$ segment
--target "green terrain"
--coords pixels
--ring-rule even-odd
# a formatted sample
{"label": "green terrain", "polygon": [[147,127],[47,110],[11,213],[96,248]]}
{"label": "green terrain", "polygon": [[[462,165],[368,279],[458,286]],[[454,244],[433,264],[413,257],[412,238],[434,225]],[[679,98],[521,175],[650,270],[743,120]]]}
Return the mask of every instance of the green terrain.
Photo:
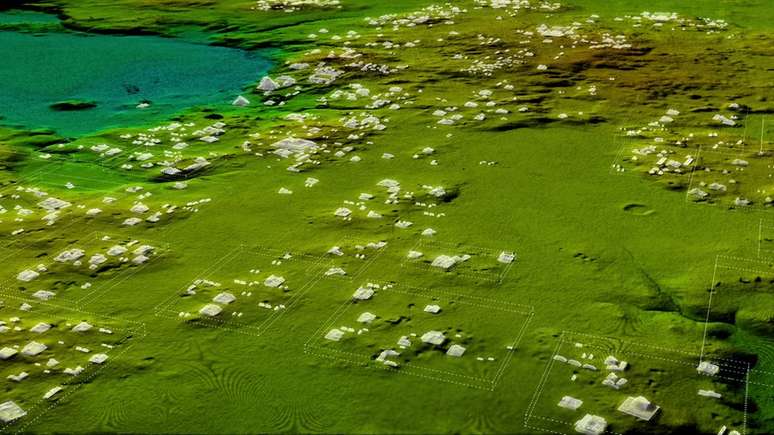
{"label": "green terrain", "polygon": [[[577,423],[587,414],[604,418],[609,434],[662,433],[774,433],[774,23],[774,3],[764,0],[563,0],[458,0],[445,3],[420,0],[17,0],[0,4],[0,81],[0,383],[0,431],[11,433],[579,433]],[[649,422],[618,411],[625,399],[641,395],[660,408]],[[565,395],[584,401],[576,411],[556,405]],[[629,380],[614,387],[602,383],[611,375]],[[629,363],[621,371],[607,357]]]}

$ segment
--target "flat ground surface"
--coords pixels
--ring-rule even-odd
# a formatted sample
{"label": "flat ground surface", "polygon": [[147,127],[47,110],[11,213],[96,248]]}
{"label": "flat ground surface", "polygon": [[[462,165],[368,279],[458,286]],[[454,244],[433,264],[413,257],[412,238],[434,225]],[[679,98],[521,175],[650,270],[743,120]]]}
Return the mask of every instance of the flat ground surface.
{"label": "flat ground surface", "polygon": [[[587,414],[604,418],[607,433],[770,433],[774,431],[774,206],[773,3],[766,1],[612,1],[464,0],[436,4],[426,0],[363,1],[20,0],[0,16],[0,40],[10,62],[0,63],[0,125],[0,349],[0,404],[4,432],[257,433],[576,433],[576,422]],[[648,422],[617,410],[625,399],[641,395],[660,408]],[[25,49],[51,41],[56,54],[42,63]],[[576,411],[557,406],[565,395],[584,402]],[[56,52],[56,40],[82,60]],[[628,364],[618,372],[608,357]],[[113,38],[133,38],[131,44],[113,44]],[[242,94],[245,106],[230,104]]]}

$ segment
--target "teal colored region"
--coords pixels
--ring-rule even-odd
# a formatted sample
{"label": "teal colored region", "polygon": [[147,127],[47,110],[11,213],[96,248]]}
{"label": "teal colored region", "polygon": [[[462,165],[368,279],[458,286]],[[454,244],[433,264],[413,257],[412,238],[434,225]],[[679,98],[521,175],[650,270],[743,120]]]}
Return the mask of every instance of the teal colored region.
{"label": "teal colored region", "polygon": [[31,11],[19,10],[12,10],[0,13],[0,24],[29,24],[52,23],[58,23],[59,21],[55,15]]}
{"label": "teal colored region", "polygon": [[[3,59],[0,66],[0,122],[7,125],[51,129],[63,135],[77,135],[106,128],[146,124],[158,121],[185,109],[201,105],[215,106],[229,104],[243,89],[259,79],[271,66],[267,52],[253,52],[152,36],[87,35],[67,32],[52,32],[39,35],[8,31],[0,33],[0,45]],[[79,110],[53,110],[51,104],[71,101],[96,103],[96,107]],[[142,102],[150,102],[146,109],[136,108]],[[0,20],[9,20],[8,14],[0,14]]]}

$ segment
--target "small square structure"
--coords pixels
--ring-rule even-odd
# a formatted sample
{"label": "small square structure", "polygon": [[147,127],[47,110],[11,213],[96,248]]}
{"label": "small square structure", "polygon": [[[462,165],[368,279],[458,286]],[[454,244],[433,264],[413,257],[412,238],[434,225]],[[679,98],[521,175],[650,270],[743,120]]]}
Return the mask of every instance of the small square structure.
{"label": "small square structure", "polygon": [[271,288],[276,288],[283,284],[285,282],[285,278],[280,276],[271,275],[264,281],[264,285]]}
{"label": "small square structure", "polygon": [[30,331],[36,333],[40,334],[45,332],[49,330],[52,326],[49,324],[44,322],[40,322],[30,329]]}
{"label": "small square structure", "polygon": [[716,375],[720,370],[719,366],[711,363],[707,361],[701,361],[697,368],[697,373],[712,376]]}
{"label": "small square structure", "polygon": [[326,271],[324,275],[327,277],[328,276],[343,276],[347,275],[346,271],[343,269],[339,267],[333,267]]}
{"label": "small square structure", "polygon": [[432,260],[431,266],[443,269],[448,270],[454,266],[458,261],[457,257],[453,257],[445,255],[441,255]]}
{"label": "small square structure", "polygon": [[502,251],[499,255],[497,261],[504,264],[509,264],[513,262],[516,258],[516,254],[514,252],[506,251]]}
{"label": "small square structure", "polygon": [[215,317],[216,316],[222,312],[222,308],[218,305],[214,304],[207,304],[198,312],[202,315],[203,315],[211,317]]}
{"label": "small square structure", "polygon": [[43,396],[43,399],[49,399],[61,391],[62,391],[63,387],[59,386],[56,386],[47,391]]}
{"label": "small square structure", "polygon": [[607,423],[605,419],[599,416],[587,414],[574,424],[575,431],[587,435],[599,435],[603,433],[607,427]]}
{"label": "small square structure", "polygon": [[0,360],[6,360],[16,355],[18,352],[14,349],[10,347],[3,347],[0,351]]}
{"label": "small square structure", "polygon": [[369,323],[373,321],[376,317],[377,316],[369,312],[365,312],[361,314],[360,315],[357,320],[360,323]]}
{"label": "small square structure", "polygon": [[21,272],[17,275],[17,280],[25,282],[27,282],[31,281],[39,276],[39,273],[29,269]]}
{"label": "small square structure", "polygon": [[223,292],[213,297],[213,302],[225,305],[234,302],[237,298],[232,294],[228,292]]}
{"label": "small square structure", "polygon": [[441,345],[446,339],[443,333],[439,331],[429,331],[421,336],[421,341],[425,343],[436,345]]}
{"label": "small square structure", "polygon": [[90,363],[97,364],[103,364],[108,358],[107,354],[101,353],[97,353],[99,354],[94,354],[89,360]]}
{"label": "small square structure", "polygon": [[360,300],[367,300],[371,298],[374,294],[374,292],[372,289],[364,287],[360,287],[355,291],[353,295],[353,299]]}
{"label": "small square structure", "polygon": [[90,330],[93,326],[87,322],[83,321],[78,324],[72,328],[73,333],[74,332],[85,332]]}
{"label": "small square structure", "polygon": [[609,371],[620,372],[624,371],[628,367],[628,363],[625,361],[619,361],[615,356],[609,355],[604,361],[607,370]]}
{"label": "small square structure", "polygon": [[659,411],[660,407],[653,404],[643,396],[636,396],[638,397],[629,396],[618,408],[619,411],[637,418],[644,421],[649,421]]}
{"label": "small square structure", "polygon": [[37,299],[45,301],[49,300],[55,296],[55,293],[50,291],[44,290],[39,290],[31,295]]}
{"label": "small square structure", "polygon": [[30,356],[34,356],[38,355],[47,349],[47,346],[38,342],[32,341],[25,345],[21,352],[25,355]]}
{"label": "small square structure", "polygon": [[14,402],[9,400],[0,404],[0,420],[4,423],[9,423],[22,417],[28,413],[25,411]]}
{"label": "small square structure", "polygon": [[332,341],[340,341],[344,334],[344,332],[338,329],[332,329],[325,335],[325,339]]}
{"label": "small square structure", "polygon": [[583,402],[582,400],[569,396],[563,396],[561,400],[559,401],[558,406],[567,409],[572,410],[576,410],[582,406]]}
{"label": "small square structure", "polygon": [[466,349],[465,347],[455,344],[454,344],[447,350],[446,354],[453,357],[460,357],[465,353]]}
{"label": "small square structure", "polygon": [[[381,362],[387,365],[390,365],[397,368],[397,364],[387,359],[391,357],[396,357],[400,355],[400,353],[392,349],[383,350],[377,357],[375,361]],[[394,364],[389,364],[391,362]]]}
{"label": "small square structure", "polygon": [[433,305],[429,305],[425,306],[424,311],[429,313],[436,314],[440,312],[441,311],[441,307],[440,306],[436,304],[431,304]]}

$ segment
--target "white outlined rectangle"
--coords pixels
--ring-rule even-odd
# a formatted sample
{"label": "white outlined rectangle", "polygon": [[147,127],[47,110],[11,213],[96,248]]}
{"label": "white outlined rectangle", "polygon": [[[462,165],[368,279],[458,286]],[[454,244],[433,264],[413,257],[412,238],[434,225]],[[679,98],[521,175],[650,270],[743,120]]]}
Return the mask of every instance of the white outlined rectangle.
{"label": "white outlined rectangle", "polygon": [[[27,328],[39,321],[46,320],[52,322],[52,329],[38,334],[23,328],[14,334],[28,334],[17,338],[23,343],[30,339],[49,344],[49,348],[39,355],[16,361],[19,366],[28,359],[37,363],[30,366],[30,377],[14,388],[24,390],[14,393],[13,388],[6,390],[4,400],[17,400],[27,414],[19,419],[8,423],[0,423],[0,433],[21,433],[29,431],[35,422],[61,403],[67,403],[70,397],[84,388],[88,388],[96,377],[146,337],[147,331],[145,324],[63,306],[2,293],[2,298],[8,303],[20,304],[29,303],[34,307],[30,312],[20,310],[18,315],[21,319],[18,324]],[[73,368],[77,365],[72,358],[77,358],[84,369],[76,375],[70,375],[63,372],[64,368]],[[92,325],[90,330],[82,332],[70,331],[71,327],[85,321]],[[50,398],[43,397],[42,393],[55,386],[59,386],[63,389]],[[90,358],[100,353],[107,355],[107,359],[98,364],[90,362]],[[59,334],[70,338],[65,341],[56,342],[57,338],[46,336],[57,329]],[[36,379],[42,381],[42,385],[35,385],[35,398],[29,396],[32,386],[28,381]],[[52,367],[47,367],[46,362],[51,356],[63,360]],[[5,336],[5,344],[11,346],[13,338]],[[69,351],[70,359],[63,358],[64,353]],[[49,374],[40,374],[44,370],[48,370]]]}
{"label": "white outlined rectangle", "polygon": [[[523,423],[526,428],[537,431],[560,434],[576,434],[573,425],[586,414],[598,415],[609,423],[604,433],[615,434],[635,432],[642,433],[671,428],[670,423],[680,422],[680,412],[688,412],[703,419],[700,423],[706,430],[715,433],[715,409],[723,409],[734,416],[728,422],[728,426],[745,434],[748,402],[747,389],[750,367],[746,362],[720,359],[712,362],[721,369],[714,377],[697,372],[699,356],[690,352],[645,344],[622,339],[568,331],[563,331],[548,360],[535,392],[524,415]],[[616,410],[626,397],[642,395],[663,409],[664,416],[657,415],[652,421],[642,421]],[[613,372],[606,370],[604,361],[609,355],[628,363],[625,371]],[[726,403],[717,399],[703,397],[697,394],[698,389],[718,390],[731,397],[732,403]],[[565,395],[584,401],[578,410],[570,410],[558,406],[558,402]],[[611,372],[619,378],[625,378],[629,381],[616,389],[601,383]],[[593,369],[574,364],[589,364],[597,369]],[[696,402],[701,400],[702,406],[696,409]],[[652,388],[654,379],[660,388]],[[686,383],[692,384],[686,392]]]}
{"label": "white outlined rectangle", "polygon": [[[357,364],[367,364],[396,373],[400,373],[490,391],[495,389],[506,370],[534,314],[532,307],[473,295],[464,295],[443,290],[420,288],[403,285],[380,285],[373,298],[365,301],[345,300],[305,343],[305,352],[312,355]],[[378,317],[372,324],[362,326],[369,331],[361,334],[350,333],[353,349],[339,347],[339,343],[325,339],[326,332],[344,323],[357,327],[356,314],[364,310],[371,310],[377,315],[390,315],[391,319]],[[444,351],[442,347],[425,346],[419,336],[434,325],[447,324],[444,322],[455,322],[458,334],[447,333],[444,345],[462,344],[466,346],[465,354],[459,358],[442,355]],[[484,335],[487,328],[500,329],[496,335],[503,345],[500,349],[484,349],[477,346],[475,340],[467,341],[467,325]],[[404,354],[397,368],[374,360],[373,350],[384,350],[390,348]],[[425,304],[431,305],[440,304],[441,310],[437,315],[422,311]],[[403,350],[396,343],[400,336],[405,337],[412,343]],[[357,339],[368,340],[364,347],[357,343]],[[460,310],[466,311],[467,315],[460,314]]]}
{"label": "white outlined rectangle", "polygon": [[[168,250],[169,243],[146,239],[136,239],[130,236],[101,231],[94,231],[74,242],[48,247],[48,254],[45,261],[36,259],[39,253],[34,251],[33,256],[17,270],[12,270],[0,283],[0,287],[5,293],[28,297],[37,290],[55,291],[52,300],[58,303],[65,303],[79,309],[96,301],[110,290],[154,262],[159,261]],[[79,249],[83,251],[82,257],[77,259],[78,265],[72,261],[59,262],[53,259],[61,253],[73,249]],[[24,269],[35,270],[40,263],[46,267],[46,271],[37,271],[41,275],[28,282],[20,281],[16,275]],[[143,254],[147,258],[144,263],[134,264],[131,260],[138,255],[132,252],[142,246],[151,246],[150,250]],[[95,270],[88,267],[92,255],[102,255],[105,259]],[[122,246],[127,252],[117,255],[108,255],[109,247]],[[61,292],[55,286],[43,283],[47,279],[58,285],[68,285],[72,291]],[[111,269],[108,278],[100,280],[99,276],[94,277],[95,271]],[[27,245],[14,251],[17,255],[23,249],[32,245]],[[68,273],[66,279],[57,274]]]}
{"label": "white outlined rectangle", "polygon": [[[198,325],[232,331],[252,336],[260,336],[279,318],[288,310],[292,309],[295,305],[323,276],[323,271],[328,264],[322,257],[317,257],[306,254],[293,254],[289,256],[287,251],[264,247],[252,248],[239,246],[218,260],[209,268],[198,275],[185,286],[176,290],[171,296],[155,308],[155,316],[184,322],[193,321]],[[212,294],[227,292],[235,295],[237,303],[220,304],[224,312],[214,316],[198,314],[196,310],[212,302]],[[279,276],[288,277],[287,281],[277,288],[264,286],[263,282],[266,278],[275,274]],[[260,298],[272,293],[274,299],[269,303]],[[242,277],[250,277],[255,279],[248,283]],[[285,290],[281,289],[286,285],[293,286]],[[288,264],[292,264],[293,270],[288,270]],[[261,265],[260,269],[250,269]]]}

